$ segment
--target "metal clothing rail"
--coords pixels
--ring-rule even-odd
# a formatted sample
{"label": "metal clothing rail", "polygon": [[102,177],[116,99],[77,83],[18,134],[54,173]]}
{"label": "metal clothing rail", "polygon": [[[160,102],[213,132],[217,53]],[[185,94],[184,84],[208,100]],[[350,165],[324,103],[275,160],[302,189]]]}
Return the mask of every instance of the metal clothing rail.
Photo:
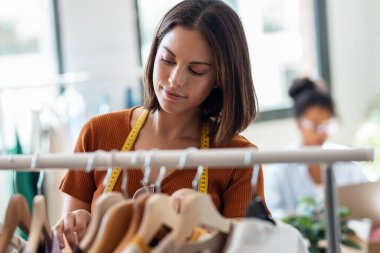
{"label": "metal clothing rail", "polygon": [[51,168],[68,168],[81,170],[87,167],[90,160],[93,167],[102,168],[109,166],[117,167],[130,168],[143,167],[147,158],[149,158],[151,167],[160,166],[165,166],[169,168],[177,168],[184,156],[186,156],[186,162],[179,167],[184,168],[193,168],[201,164],[210,168],[238,168],[250,166],[254,164],[277,163],[316,163],[331,164],[335,162],[360,161],[373,161],[374,157],[374,149],[339,149],[323,150],[319,148],[310,148],[298,150],[286,151],[258,151],[252,148],[215,149],[200,150],[195,149],[175,150],[153,150],[129,152],[112,152],[100,151],[89,153],[78,153],[68,154],[56,153],[28,155],[0,155],[0,170],[30,170],[33,159],[35,160],[35,164],[34,168],[38,169]]}
{"label": "metal clothing rail", "polygon": [[251,166],[255,164],[274,163],[318,163],[322,164],[324,169],[325,189],[325,200],[326,210],[325,219],[327,223],[326,230],[326,238],[328,242],[328,253],[340,253],[340,229],[334,175],[331,165],[335,162],[362,161],[374,161],[374,149],[355,149],[323,150],[319,148],[311,148],[289,151],[258,151],[252,148],[216,149],[202,150],[191,148],[186,150],[157,150],[126,152],[111,152],[99,151],[91,153],[57,154],[45,154],[5,156],[0,156],[0,170],[8,169],[19,170],[29,170],[49,168],[75,168],[81,170],[84,168],[93,167],[104,168],[109,166],[114,167],[133,168],[146,166],[148,160],[151,167],[165,166],[171,168],[193,168],[201,164],[210,168],[235,168]]}

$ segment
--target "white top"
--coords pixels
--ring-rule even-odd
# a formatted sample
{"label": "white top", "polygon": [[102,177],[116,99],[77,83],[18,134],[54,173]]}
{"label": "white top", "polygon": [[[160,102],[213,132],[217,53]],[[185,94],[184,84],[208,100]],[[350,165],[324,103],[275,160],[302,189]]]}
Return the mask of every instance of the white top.
{"label": "white top", "polygon": [[279,252],[296,253],[308,253],[304,241],[300,233],[293,227],[280,221],[275,221],[276,225],[266,221],[255,218],[244,218],[235,227],[232,235],[232,239],[230,244],[225,253],[249,253],[256,252],[275,253]]}
{"label": "white top", "polygon": [[[265,165],[264,170],[264,188],[266,204],[274,217],[281,217],[289,213],[293,213],[296,211],[297,201],[304,196],[322,197],[323,192],[320,187],[312,179],[309,174],[307,164],[296,164],[279,164]],[[365,182],[369,181],[368,180],[359,165],[355,162],[337,162],[333,164],[334,175],[337,187],[342,186]],[[321,147],[324,149],[345,149],[345,147],[340,145],[329,142],[327,142]],[[299,149],[301,145],[292,145],[287,149],[292,150]]]}

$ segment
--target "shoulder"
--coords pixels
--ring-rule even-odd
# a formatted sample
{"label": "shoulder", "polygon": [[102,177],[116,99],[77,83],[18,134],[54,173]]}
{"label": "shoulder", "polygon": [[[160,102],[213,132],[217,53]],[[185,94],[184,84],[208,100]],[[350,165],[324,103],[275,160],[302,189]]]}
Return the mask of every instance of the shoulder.
{"label": "shoulder", "polygon": [[130,123],[134,110],[138,109],[138,107],[133,107],[133,108],[117,111],[100,115],[93,117],[90,119],[89,124],[94,126],[107,124],[115,124],[120,123],[124,125],[124,126],[126,125],[122,123]]}
{"label": "shoulder", "polygon": [[110,131],[115,133],[119,132],[130,131],[132,112],[138,107],[134,107],[129,109],[117,111],[96,116],[92,117],[82,128],[81,132],[81,136],[83,137],[91,135],[98,135],[101,133],[109,132]]}
{"label": "shoulder", "polygon": [[257,150],[257,146],[252,143],[244,137],[240,135],[237,135],[233,137],[229,142],[215,146],[215,148],[256,148]]}

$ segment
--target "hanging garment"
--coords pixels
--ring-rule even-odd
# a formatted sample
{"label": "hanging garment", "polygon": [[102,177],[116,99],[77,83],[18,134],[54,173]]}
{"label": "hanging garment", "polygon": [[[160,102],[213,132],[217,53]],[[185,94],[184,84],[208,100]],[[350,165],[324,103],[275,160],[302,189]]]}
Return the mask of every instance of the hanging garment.
{"label": "hanging garment", "polygon": [[[121,252],[126,253],[146,253],[153,252],[157,253],[176,252],[174,244],[174,238],[169,234],[161,241],[157,243],[153,243],[153,245],[158,244],[157,246],[153,247],[147,244],[145,239],[137,235],[132,238],[129,244],[126,249]],[[199,227],[196,227],[190,237],[188,242],[197,243],[205,241],[211,237],[211,236],[206,230]],[[199,248],[197,247],[196,249],[200,249],[207,248],[208,246],[212,247],[216,243],[220,243],[223,241],[224,237],[223,238],[219,235],[214,237],[213,241],[206,245],[202,244]],[[189,249],[194,249],[194,247],[190,247]],[[185,250],[187,245],[183,247]],[[221,252],[219,251],[211,251],[214,252]],[[185,252],[191,252],[190,250]],[[199,250],[195,251],[198,252]]]}
{"label": "hanging garment", "polygon": [[[24,239],[17,235],[14,235],[11,239],[11,240],[8,247],[4,253],[18,253],[22,251],[25,247],[26,246],[26,242]],[[2,233],[3,227],[3,226],[0,222],[0,238]]]}
{"label": "hanging garment", "polygon": [[[181,246],[179,249],[176,249],[175,242],[175,238],[171,235],[167,236],[158,246],[151,251],[151,253],[218,253],[222,252],[226,242],[229,235],[221,232],[217,232],[217,233],[213,235],[209,234],[198,235],[198,237],[190,239],[190,241]],[[198,232],[194,231],[193,236]]]}
{"label": "hanging garment", "polygon": [[308,253],[302,237],[300,233],[293,227],[280,221],[276,221],[276,225],[271,224],[270,222],[254,218],[247,218],[240,221],[234,228],[230,244],[229,245],[225,252],[228,253],[249,253],[256,252],[275,253],[279,252],[296,253]]}
{"label": "hanging garment", "polygon": [[61,253],[61,249],[60,249],[58,240],[56,236],[55,236],[53,232],[51,236],[52,240],[51,242],[45,240],[43,244],[40,245],[37,251],[38,252],[31,252],[26,249],[26,246],[23,251],[19,251],[19,252],[26,253]]}

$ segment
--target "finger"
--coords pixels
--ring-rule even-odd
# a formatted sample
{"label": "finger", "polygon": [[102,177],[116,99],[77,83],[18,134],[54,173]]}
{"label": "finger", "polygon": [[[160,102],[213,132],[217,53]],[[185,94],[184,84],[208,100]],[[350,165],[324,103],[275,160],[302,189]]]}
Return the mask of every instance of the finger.
{"label": "finger", "polygon": [[77,244],[77,242],[75,234],[75,217],[73,213],[68,213],[64,219],[64,233],[68,243],[71,249],[75,249],[74,248]]}
{"label": "finger", "polygon": [[64,238],[63,235],[64,223],[62,219],[55,224],[53,228],[53,232],[59,243],[60,250],[61,248],[62,250],[65,246]]}
{"label": "finger", "polygon": [[88,211],[84,210],[78,210],[73,212],[75,216],[75,220],[76,224],[75,229],[77,235],[77,239],[79,243],[80,242],[86,234],[87,230],[91,215]]}

